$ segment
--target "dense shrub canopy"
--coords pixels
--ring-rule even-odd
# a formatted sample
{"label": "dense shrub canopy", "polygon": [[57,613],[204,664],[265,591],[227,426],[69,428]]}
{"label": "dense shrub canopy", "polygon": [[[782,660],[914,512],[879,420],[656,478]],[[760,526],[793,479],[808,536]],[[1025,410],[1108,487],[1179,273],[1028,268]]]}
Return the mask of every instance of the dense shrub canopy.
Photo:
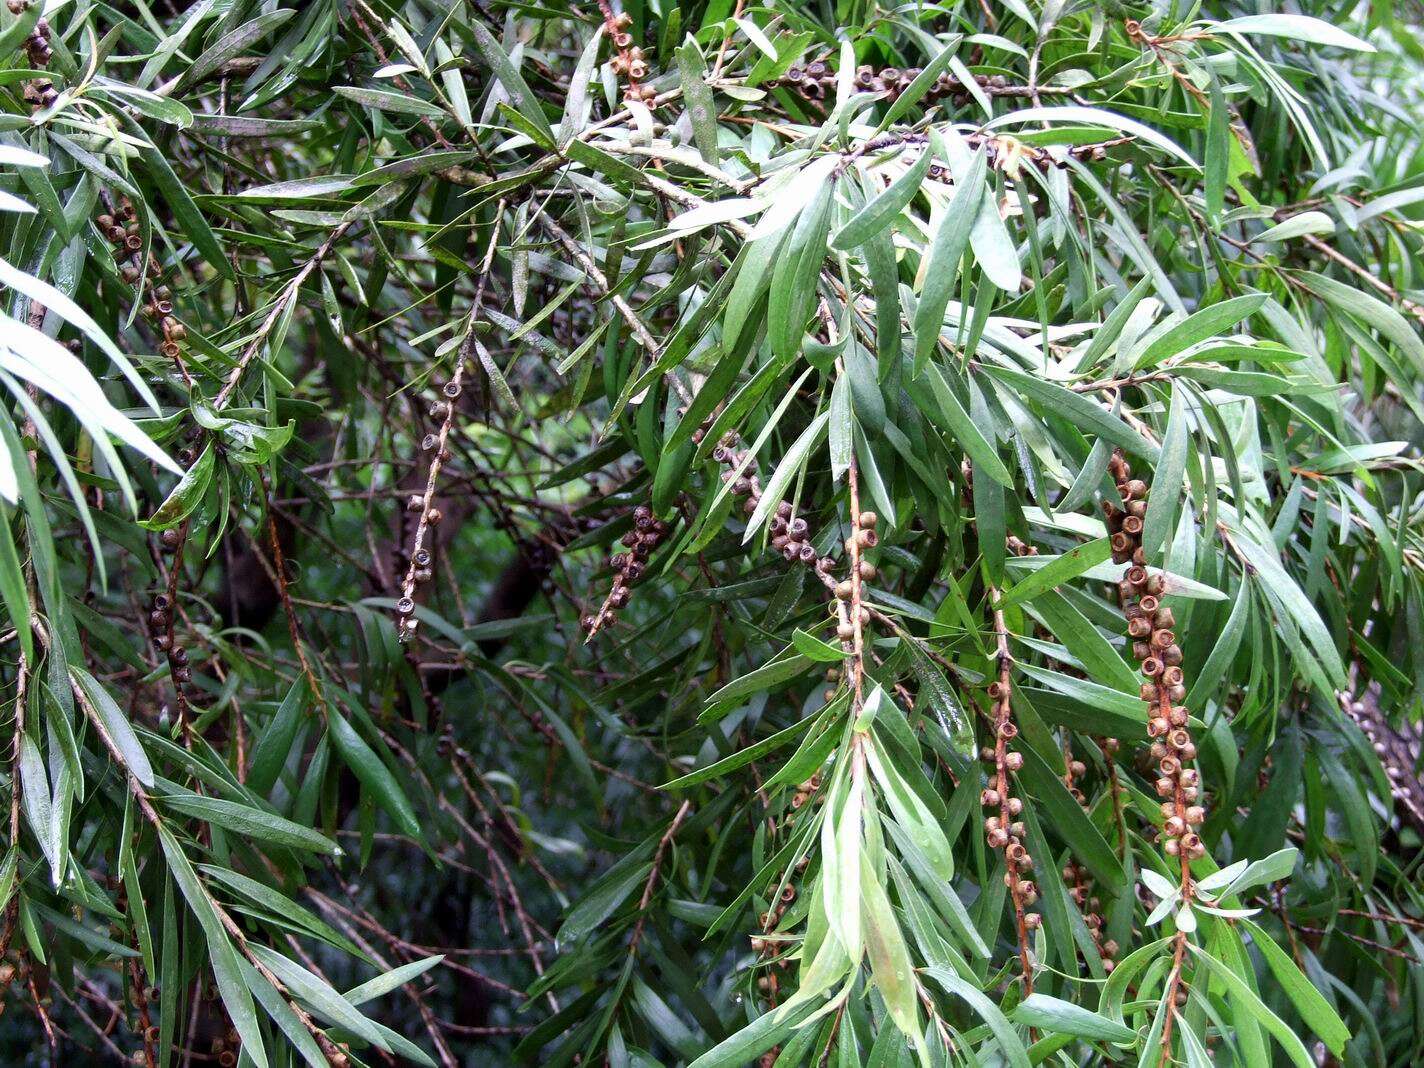
{"label": "dense shrub canopy", "polygon": [[1424,688],[1424,551],[1419,454],[1424,397],[1418,12],[1412,5],[1172,3],[629,0],[628,4],[336,0],[89,5],[13,0],[0,14],[0,397],[0,675],[8,833],[0,871],[4,1060],[250,1065],[539,1063],[547,1065],[1410,1064],[1424,1057],[1418,716]]}

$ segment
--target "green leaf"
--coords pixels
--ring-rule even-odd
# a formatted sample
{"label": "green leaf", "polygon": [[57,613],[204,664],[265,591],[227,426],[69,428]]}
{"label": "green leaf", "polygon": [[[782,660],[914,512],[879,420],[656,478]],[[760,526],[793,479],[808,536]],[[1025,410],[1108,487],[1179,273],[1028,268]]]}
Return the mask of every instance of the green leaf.
{"label": "green leaf", "polygon": [[863,851],[859,854],[862,918],[862,927],[873,980],[896,1026],[910,1039],[920,1038],[918,1001],[909,952],[897,920],[884,890],[871,867],[867,854]]}
{"label": "green leaf", "polygon": [[391,1051],[379,1030],[319,976],[284,956],[264,946],[253,944],[249,947],[253,955],[274,974],[290,993],[305,1003],[319,1016],[387,1052]]}
{"label": "green leaf", "polygon": [[227,887],[238,895],[291,925],[294,930],[309,934],[355,957],[364,959],[365,955],[356,945],[309,910],[268,886],[249,877],[217,865],[203,864],[198,868],[209,880]]}
{"label": "green leaf", "polygon": [[198,57],[179,79],[176,88],[183,88],[199,83],[228,61],[299,13],[296,9],[284,8],[267,12],[228,32]]}
{"label": "green leaf", "polygon": [[1219,79],[1213,76],[1210,85],[1210,107],[1204,166],[1204,179],[1206,211],[1209,218],[1214,221],[1218,219],[1222,211],[1227,180],[1230,148],[1230,116]]}
{"label": "green leaf", "polygon": [[670,790],[681,790],[724,775],[792,741],[816,721],[816,716],[809,716],[798,722],[746,747],[732,755],[698,770],[664,784],[659,788]]}
{"label": "green leaf", "polygon": [[72,663],[69,669],[74,682],[86,699],[86,707],[96,719],[96,723],[108,736],[121,755],[127,771],[146,787],[152,788],[155,782],[153,770],[147,754],[128,719],[104,687],[91,675],[81,667]]}
{"label": "green leaf", "polygon": [[350,86],[334,86],[333,91],[340,96],[350,100],[359,105],[382,111],[416,115],[434,118],[444,118],[446,114],[442,108],[425,100],[398,91]]}
{"label": "green leaf", "polygon": [[1192,942],[1188,940],[1187,947],[1199,962],[1205,965],[1230,992],[1233,997],[1250,1012],[1253,1018],[1273,1036],[1293,1063],[1299,1068],[1311,1068],[1314,1062],[1301,1041],[1290,1028],[1263,1003],[1255,992],[1232,970]]}
{"label": "green leaf", "polygon": [[533,95],[499,42],[485,26],[481,19],[470,19],[467,24],[476,44],[493,74],[500,82],[514,107],[544,136],[546,145],[553,145],[553,133],[538,98]]}
{"label": "green leaf", "polygon": [[[581,942],[585,936],[603,924],[637,888],[644,884],[653,865],[645,861],[631,864],[620,861],[582,896],[578,902],[568,913],[558,932],[558,939],[561,944],[573,945]],[[640,850],[625,857],[626,862],[645,856]]]}
{"label": "green leaf", "polygon": [[1399,348],[1401,352],[1408,356],[1418,372],[1424,372],[1424,344],[1415,328],[1394,308],[1363,291],[1320,274],[1302,271],[1292,275],[1306,288],[1334,307],[1366,323]]}
{"label": "green leaf", "polygon": [[1252,941],[1265,960],[1269,969],[1281,987],[1294,1004],[1303,1021],[1322,1039],[1328,1049],[1338,1057],[1343,1055],[1344,1048],[1351,1038],[1350,1031],[1330,1004],[1300,971],[1288,954],[1251,920],[1242,918],[1236,921],[1251,937]]}
{"label": "green leaf", "polygon": [[1003,463],[994,447],[965,410],[938,367],[932,362],[926,366],[926,376],[938,407],[925,413],[933,420],[938,413],[940,423],[958,442],[979,469],[1007,488],[1013,489],[1013,477]]}
{"label": "green leaf", "polygon": [[780,502],[793,477],[801,470],[811,449],[817,445],[828,424],[830,412],[822,412],[808,426],[788,450],[767,482],[756,508],[746,525],[742,540],[743,544],[752,539],[770,517]]}
{"label": "green leaf", "polygon": [[1213,31],[1240,34],[1261,34],[1362,52],[1375,52],[1375,47],[1329,22],[1305,15],[1280,13],[1236,17],[1213,25]]}
{"label": "green leaf", "polygon": [[1137,361],[1138,369],[1153,366],[1207,339],[1216,337],[1258,312],[1267,300],[1265,293],[1251,293],[1206,306],[1166,331],[1148,346]]}
{"label": "green leaf", "polygon": [[423,837],[420,824],[404,792],[395,778],[376,753],[344,718],[334,708],[327,711],[328,734],[342,759],[365,788],[371,791],[378,803],[396,823],[401,832],[420,841]]}
{"label": "green leaf", "polygon": [[262,731],[253,749],[246,782],[248,787],[257,794],[267,794],[275,784],[282,769],[290,757],[297,732],[309,703],[310,691],[305,675],[299,674],[271,720]]}
{"label": "green leaf", "polygon": [[1193,169],[1199,169],[1195,160],[1173,141],[1145,124],[1105,109],[1079,105],[1031,107],[1010,112],[987,123],[984,129],[991,130],[1007,125],[1060,121],[1078,124],[1103,126],[1140,139],[1167,153]]}
{"label": "green leaf", "polygon": [[948,992],[967,1002],[973,1011],[987,1024],[1008,1064],[1014,1068],[1031,1068],[1028,1053],[1013,1027],[997,1006],[976,987],[967,982],[951,969],[937,964],[923,969],[922,974],[940,984]]}
{"label": "green leaf", "polygon": [[1263,548],[1242,532],[1234,540],[1235,546],[1255,572],[1255,576],[1276,603],[1291,617],[1313,647],[1334,686],[1339,690],[1347,686],[1345,670],[1334,641],[1319,614],[1273,553]]}
{"label": "green leaf", "polygon": [[254,839],[259,844],[269,844],[332,855],[342,852],[336,843],[313,830],[271,813],[236,802],[193,794],[171,794],[160,798],[163,804],[174,810]]}
{"label": "green leaf", "polygon": [[1031,994],[1015,1007],[1011,1015],[1014,1022],[1053,1033],[1064,1033],[1095,1041],[1108,1041],[1120,1045],[1132,1044],[1138,1039],[1136,1032],[1089,1009],[1039,992]]}
{"label": "green leaf", "polygon": [[238,955],[214,903],[202,885],[178,842],[167,828],[160,824],[156,829],[169,869],[202,929],[206,944],[207,958],[214,975],[220,996],[232,1024],[242,1041],[244,1055],[260,1068],[267,1068],[268,1060],[251,993],[243,976]]}
{"label": "green leaf", "polygon": [[959,273],[959,264],[967,246],[974,221],[984,203],[984,184],[988,158],[982,150],[975,154],[966,174],[956,185],[955,192],[941,216],[927,251],[927,259],[923,269],[925,283],[914,315],[915,367],[923,366],[936,346],[944,325],[944,316]]}
{"label": "green leaf", "polygon": [[287,1001],[267,979],[245,960],[239,960],[242,977],[254,997],[311,1068],[324,1068],[330,1063],[305,1025]]}
{"label": "green leaf", "polygon": [[150,519],[141,521],[141,525],[150,530],[160,531],[177,526],[201,504],[211,483],[215,465],[215,454],[213,446],[210,442],[180,479]]}
{"label": "green leaf", "polygon": [[400,966],[346,991],[342,996],[351,1006],[359,1005],[379,997],[404,986],[428,971],[444,962],[445,955],[435,955]]}
{"label": "green leaf", "polygon": [[901,176],[860,208],[832,238],[831,247],[838,250],[849,250],[864,244],[890,226],[918,192],[934,158],[934,153],[926,148]]}
{"label": "green leaf", "polygon": [[1142,531],[1142,549],[1149,559],[1155,559],[1168,533],[1176,529],[1182,501],[1182,486],[1189,440],[1187,396],[1185,388],[1178,385],[1172,389],[1166,432],[1163,438],[1159,462],[1153,474],[1152,487]]}
{"label": "green leaf", "polygon": [[1025,601],[1030,601],[1039,594],[1070,581],[1110,558],[1111,554],[1111,544],[1109,538],[1101,538],[1074,548],[1060,555],[1044,566],[1032,572],[1001,595],[997,606],[1002,608]]}
{"label": "green leaf", "polygon": [[708,163],[716,165],[719,159],[717,115],[713,94],[706,81],[707,70],[702,54],[694,39],[689,37],[686,43],[677,50],[679,77],[695,142],[700,154]]}
{"label": "green leaf", "polygon": [[1012,369],[1000,367],[985,367],[989,374],[1014,386],[1019,393],[1072,422],[1081,430],[1096,434],[1154,465],[1158,461],[1159,450],[1120,419],[1106,412],[1099,404],[1054,382]]}

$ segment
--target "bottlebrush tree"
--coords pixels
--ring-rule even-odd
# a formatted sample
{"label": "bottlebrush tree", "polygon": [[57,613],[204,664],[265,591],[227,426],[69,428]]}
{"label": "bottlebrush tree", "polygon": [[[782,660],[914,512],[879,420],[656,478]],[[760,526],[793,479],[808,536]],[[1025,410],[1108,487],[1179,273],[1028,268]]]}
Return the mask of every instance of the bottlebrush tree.
{"label": "bottlebrush tree", "polygon": [[0,15],[0,397],[0,689],[8,835],[0,867],[1,1044],[8,1064],[77,1057],[147,1065],[658,1065],[1407,1064],[1423,1058],[1420,715],[1424,685],[1424,315],[1419,14],[1413,5],[1172,3],[628,0],[627,4],[336,0],[114,5],[12,0]]}

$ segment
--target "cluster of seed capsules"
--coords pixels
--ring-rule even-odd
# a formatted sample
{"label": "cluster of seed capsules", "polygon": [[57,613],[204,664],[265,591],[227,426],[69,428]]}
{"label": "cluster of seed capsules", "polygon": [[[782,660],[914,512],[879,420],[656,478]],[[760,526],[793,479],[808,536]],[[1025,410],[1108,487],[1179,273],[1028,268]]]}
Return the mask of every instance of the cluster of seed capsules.
{"label": "cluster of seed capsules", "polygon": [[[825,60],[815,60],[809,63],[792,65],[779,79],[767,84],[785,86],[808,101],[822,101],[835,97],[838,77],[837,73]],[[891,101],[906,90],[922,72],[922,68],[877,68],[865,63],[855,71],[854,84],[862,92],[885,93]],[[923,99],[929,104],[948,97],[961,106],[970,100],[970,91],[960,79],[949,73],[941,73],[926,91]],[[1008,80],[1002,75],[984,75],[975,79],[980,86],[990,90],[1008,89]]]}
{"label": "cluster of seed capsules", "polygon": [[[827,588],[834,589],[837,583],[831,574],[835,565],[834,558],[819,555],[810,540],[811,531],[804,517],[795,516],[792,503],[782,500],[768,524],[772,548],[779,552],[787,562],[800,563],[812,567]],[[749,517],[756,512],[761,502],[763,490],[757,475],[757,461],[754,457],[738,449],[740,439],[736,432],[727,432],[712,452],[713,459],[725,468],[721,475],[722,481],[730,483],[732,494],[743,499],[743,511]]]}
{"label": "cluster of seed capsules", "polygon": [[615,74],[626,79],[627,83],[624,90],[625,99],[651,103],[657,96],[656,88],[643,82],[650,71],[643,51],[634,41],[631,33],[632,19],[627,12],[613,14],[606,12],[604,22],[605,28],[616,50],[609,64]]}
{"label": "cluster of seed capsules", "polygon": [[[785,943],[777,937],[768,937],[768,933],[773,931],[795,904],[798,894],[797,886],[789,880],[783,885],[773,884],[766,891],[771,905],[757,917],[763,934],[752,936],[750,940],[751,949],[758,956],[759,964],[766,968],[757,979],[757,990],[763,997],[774,998],[779,985],[776,969],[784,970],[792,966],[794,958],[784,953]],[[819,776],[813,776],[814,785],[809,781],[800,785],[793,799],[801,797],[800,805],[804,805],[814,798],[818,803],[821,799],[815,796],[815,790],[819,785]],[[795,871],[799,874],[805,871],[810,862],[809,856],[803,856],[797,863]]]}
{"label": "cluster of seed capsules", "polygon": [[[994,706],[995,745],[981,748],[980,758],[990,766],[989,784],[981,791],[980,804],[992,813],[983,821],[987,843],[992,849],[1004,851],[1006,869],[1004,879],[1018,912],[1035,904],[1039,895],[1032,879],[1033,861],[1023,841],[1027,830],[1020,819],[1023,809],[1023,799],[1013,795],[1010,773],[1017,773],[1023,766],[1023,754],[1008,747],[1019,734],[1011,713],[1011,687],[1006,672],[1001,671],[1000,678],[989,684],[987,693]],[[1041,924],[1041,916],[1035,913],[1022,913],[1026,929],[1034,929]]]}
{"label": "cluster of seed capsules", "polygon": [[[23,45],[28,64],[33,69],[45,69],[54,55],[50,45],[51,29],[46,19],[41,16]],[[37,110],[50,106],[58,99],[58,93],[49,78],[38,78],[24,83],[22,90],[23,99]],[[20,16],[37,0],[7,0],[7,6],[12,15]]]}
{"label": "cluster of seed capsules", "polygon": [[[414,595],[416,587],[430,582],[433,577],[433,554],[424,543],[425,533],[421,526],[422,516],[427,527],[438,526],[443,520],[443,514],[423,492],[408,496],[400,546],[395,552],[396,566],[405,570],[406,576],[396,607],[399,634],[402,641],[409,640],[418,628]],[[461,396],[462,388],[457,376],[441,386],[441,399],[433,402],[428,410],[429,418],[441,422],[441,431],[426,434],[421,441],[421,451],[433,454],[430,461],[431,486],[438,475],[440,466],[451,459],[451,453],[445,442],[454,413],[454,402]]]}
{"label": "cluster of seed capsules", "polygon": [[174,315],[173,295],[170,287],[158,281],[163,269],[150,251],[145,270],[141,265],[142,238],[136,210],[128,197],[120,200],[117,215],[101,214],[96,219],[97,226],[113,246],[116,261],[121,264],[120,275],[127,284],[137,285],[146,273],[151,286],[147,300],[140,310],[162,335],[159,351],[167,359],[181,364],[181,343],[187,338],[186,328]]}
{"label": "cluster of seed capsules", "polygon": [[1171,609],[1160,602],[1165,586],[1161,573],[1149,574],[1140,542],[1149,489],[1144,481],[1132,477],[1130,467],[1120,452],[1114,453],[1108,468],[1117,485],[1123,508],[1106,502],[1103,507],[1111,537],[1114,562],[1129,564],[1117,589],[1127,623],[1133,653],[1147,681],[1142,684],[1140,696],[1149,705],[1148,735],[1152,738],[1151,755],[1156,764],[1155,792],[1163,799],[1161,810],[1165,821],[1162,833],[1163,847],[1167,855],[1198,859],[1207,852],[1196,829],[1205,821],[1204,808],[1198,803],[1200,788],[1198,771],[1187,766],[1198,754],[1188,728],[1188,710],[1179,703],[1186,697],[1181,651],[1172,628],[1175,622]]}
{"label": "cluster of seed capsules", "polygon": [[664,541],[670,532],[669,525],[656,517],[647,505],[638,505],[633,512],[633,526],[622,537],[621,544],[626,548],[609,556],[608,565],[615,573],[612,587],[600,611],[596,614],[585,615],[580,622],[583,629],[591,636],[618,610],[626,607],[631,597],[631,586],[644,575],[651,552]]}
{"label": "cluster of seed capsules", "polygon": [[[177,641],[173,625],[174,604],[168,594],[160,592],[154,596],[148,618],[155,650],[166,658],[173,684],[182,699],[194,700],[201,693],[200,688],[194,683],[188,650]],[[168,711],[164,709],[160,716],[165,719]]]}
{"label": "cluster of seed capsules", "polygon": [[1103,938],[1104,919],[1101,913],[1101,901],[1092,891],[1091,876],[1085,867],[1070,858],[1063,867],[1062,874],[1073,900],[1079,909],[1101,959],[1105,973],[1111,973],[1116,965],[1115,958],[1120,948],[1116,940]]}
{"label": "cluster of seed capsules", "polygon": [[1419,747],[1416,739],[1394,730],[1379,709],[1354,698],[1348,693],[1341,693],[1340,700],[1343,710],[1366,734],[1386,773],[1394,800],[1401,805],[1418,827],[1424,828],[1424,806],[1421,806],[1420,793],[1424,787],[1414,769],[1415,756]]}
{"label": "cluster of seed capsules", "polygon": [[[1023,805],[1022,799],[1012,795],[1009,773],[1019,771],[1023,764],[1023,754],[1008,748],[1019,732],[1011,711],[1011,683],[1002,663],[999,678],[990,684],[987,693],[994,705],[995,745],[981,748],[980,757],[990,768],[990,784],[981,792],[981,804],[991,811],[984,824],[987,842],[991,848],[1004,850],[1006,863],[1005,882],[1019,911],[1037,901],[1037,888],[1030,878],[1032,859],[1023,843],[1026,828],[1019,818]],[[1007,550],[1016,556],[1037,555],[1038,550],[1013,534],[1006,538]],[[1042,922],[1038,914],[1028,913],[1023,916],[1025,926],[1031,930]]]}

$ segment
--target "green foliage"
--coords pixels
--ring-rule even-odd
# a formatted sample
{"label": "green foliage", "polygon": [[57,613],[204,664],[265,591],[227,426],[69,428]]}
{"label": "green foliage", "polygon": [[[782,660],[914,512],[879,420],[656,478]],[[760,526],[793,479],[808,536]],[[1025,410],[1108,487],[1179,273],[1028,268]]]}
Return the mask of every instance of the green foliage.
{"label": "green foliage", "polygon": [[0,874],[0,974],[14,1003],[0,1028],[6,1064],[54,1052],[170,1066],[188,1054],[239,1065],[533,1063],[549,1065],[1408,1064],[1423,1057],[1420,726],[1424,679],[1424,402],[1418,12],[1389,4],[945,3],[630,0],[626,5],[345,1],[92,6],[18,1],[0,13],[0,397],[0,694],[8,711],[0,758],[10,815]]}

